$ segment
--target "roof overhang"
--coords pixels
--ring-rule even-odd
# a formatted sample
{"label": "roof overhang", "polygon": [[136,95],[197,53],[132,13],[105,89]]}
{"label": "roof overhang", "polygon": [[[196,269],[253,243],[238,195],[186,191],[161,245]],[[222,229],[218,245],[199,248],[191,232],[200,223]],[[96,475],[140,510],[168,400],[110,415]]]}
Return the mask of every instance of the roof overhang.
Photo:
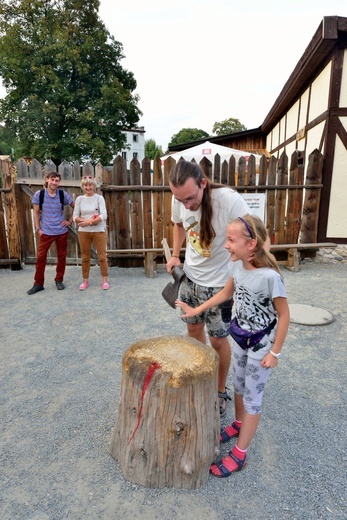
{"label": "roof overhang", "polygon": [[268,133],[288,109],[295,101],[300,93],[306,88],[312,78],[325,66],[327,58],[336,45],[342,48],[347,48],[347,18],[335,16],[328,16],[323,19],[306,50],[293,71],[263,123],[261,127],[262,132]]}
{"label": "roof overhang", "polygon": [[244,138],[248,135],[258,135],[262,134],[261,127],[259,127],[254,129],[246,130],[239,132],[235,132],[231,134],[225,134],[217,136],[210,136],[201,140],[196,141],[177,145],[170,145],[167,149],[171,152],[176,152],[192,147],[202,144],[207,140],[213,143],[218,144],[224,141],[229,138],[236,138],[240,137]]}

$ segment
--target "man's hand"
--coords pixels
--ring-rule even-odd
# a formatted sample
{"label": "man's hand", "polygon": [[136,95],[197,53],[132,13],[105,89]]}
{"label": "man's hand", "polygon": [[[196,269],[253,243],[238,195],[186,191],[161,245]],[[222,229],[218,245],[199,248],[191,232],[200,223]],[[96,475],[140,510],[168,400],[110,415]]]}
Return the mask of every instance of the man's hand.
{"label": "man's hand", "polygon": [[168,273],[171,274],[172,269],[176,266],[180,266],[181,264],[180,259],[175,257],[173,257],[167,262],[166,267]]}

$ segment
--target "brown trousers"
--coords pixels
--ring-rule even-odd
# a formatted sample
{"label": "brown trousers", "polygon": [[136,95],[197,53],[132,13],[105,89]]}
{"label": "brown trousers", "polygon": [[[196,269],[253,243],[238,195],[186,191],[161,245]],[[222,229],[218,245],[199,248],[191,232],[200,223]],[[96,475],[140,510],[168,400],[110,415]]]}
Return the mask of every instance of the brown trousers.
{"label": "brown trousers", "polygon": [[89,278],[90,269],[91,247],[94,242],[96,248],[98,256],[98,260],[100,267],[100,271],[102,276],[108,276],[108,266],[106,253],[107,245],[107,232],[89,232],[79,232],[78,234],[81,251],[82,259],[82,275],[85,280]]}

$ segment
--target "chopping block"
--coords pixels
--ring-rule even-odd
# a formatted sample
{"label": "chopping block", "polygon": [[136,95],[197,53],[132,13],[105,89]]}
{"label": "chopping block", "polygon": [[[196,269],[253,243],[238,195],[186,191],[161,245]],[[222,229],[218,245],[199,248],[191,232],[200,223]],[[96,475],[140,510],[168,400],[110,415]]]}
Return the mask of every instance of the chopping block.
{"label": "chopping block", "polygon": [[148,488],[158,488],[167,487],[193,489],[205,484],[208,479],[210,464],[215,461],[219,448],[220,421],[217,386],[218,369],[218,356],[213,349],[191,338],[180,336],[164,336],[140,341],[127,348],[122,360],[122,378],[119,404],[110,446],[110,454],[118,460],[125,479]]}

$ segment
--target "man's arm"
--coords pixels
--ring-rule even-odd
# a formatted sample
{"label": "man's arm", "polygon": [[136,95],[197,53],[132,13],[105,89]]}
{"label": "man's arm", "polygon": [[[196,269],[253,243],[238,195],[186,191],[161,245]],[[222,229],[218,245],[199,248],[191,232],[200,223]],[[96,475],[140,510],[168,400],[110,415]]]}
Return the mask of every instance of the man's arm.
{"label": "man's arm", "polygon": [[180,261],[179,256],[181,248],[184,242],[186,237],[186,233],[182,223],[175,223],[173,231],[173,248],[172,257],[169,262],[168,261],[166,265],[167,271],[170,274],[172,270],[175,265],[180,265]]}
{"label": "man's arm", "polygon": [[40,237],[42,233],[42,231],[40,228],[40,212],[39,205],[37,204],[33,204],[33,216],[35,231]]}

